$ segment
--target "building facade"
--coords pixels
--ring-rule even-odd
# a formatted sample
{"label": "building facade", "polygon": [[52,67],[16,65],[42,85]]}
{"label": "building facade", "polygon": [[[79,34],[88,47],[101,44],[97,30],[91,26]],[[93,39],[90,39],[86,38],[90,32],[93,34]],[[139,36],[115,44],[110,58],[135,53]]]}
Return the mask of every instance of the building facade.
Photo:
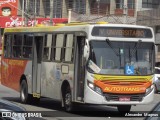
{"label": "building facade", "polygon": [[152,10],[143,11],[139,11],[137,14],[137,23],[138,25],[142,25],[149,26],[153,28],[155,32],[155,36],[156,48],[156,55],[157,53],[156,58],[156,62],[160,62],[160,7],[157,8]]}
{"label": "building facade", "polygon": [[138,11],[151,10],[154,8],[158,8],[159,2],[159,0],[1,0],[0,3],[0,9],[2,12],[0,12],[0,17],[4,17],[4,15],[2,15],[3,12],[2,7],[10,7],[11,9],[11,13],[7,15],[10,17],[15,16],[23,17],[21,18],[26,18],[26,21],[31,20],[35,18],[51,18],[49,19],[56,18],[68,18],[69,13],[69,9],[72,13],[71,16],[71,20],[76,21],[91,21],[99,17],[100,18],[104,18],[99,20],[101,20],[116,23],[116,22],[121,23],[127,23],[132,24],[130,23],[136,24],[136,20],[137,14]]}

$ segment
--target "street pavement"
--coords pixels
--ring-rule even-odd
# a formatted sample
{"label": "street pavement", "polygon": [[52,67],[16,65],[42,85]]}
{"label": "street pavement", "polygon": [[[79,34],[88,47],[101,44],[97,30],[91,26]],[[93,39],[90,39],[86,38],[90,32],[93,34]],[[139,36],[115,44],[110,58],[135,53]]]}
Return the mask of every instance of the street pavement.
{"label": "street pavement", "polygon": [[[68,113],[63,110],[60,103],[52,100],[53,99],[49,99],[45,98],[41,99],[40,103],[36,105],[32,105],[24,104],[21,103],[19,97],[19,93],[13,90],[2,85],[0,85],[0,98],[6,100],[7,100],[25,108],[28,111],[32,111],[36,112],[40,111],[44,113],[41,114],[48,115],[46,118],[44,115],[43,119],[48,120],[88,120],[107,120],[105,119],[112,120],[142,120],[145,118],[143,117],[118,117],[115,115],[119,114],[116,107],[106,106],[84,106],[77,109],[81,111],[81,112],[72,113]],[[147,105],[142,105],[132,106],[131,112],[134,113],[135,113],[138,111],[142,112],[145,111],[151,111],[155,105],[159,102],[160,98],[160,94],[155,94],[155,98],[153,102]]]}

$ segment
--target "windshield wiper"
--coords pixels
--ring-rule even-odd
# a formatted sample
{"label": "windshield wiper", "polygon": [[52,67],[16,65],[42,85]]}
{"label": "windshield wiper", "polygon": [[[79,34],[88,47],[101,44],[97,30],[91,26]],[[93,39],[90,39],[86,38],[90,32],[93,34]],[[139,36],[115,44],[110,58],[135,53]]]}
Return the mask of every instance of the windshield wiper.
{"label": "windshield wiper", "polygon": [[110,48],[114,51],[117,56],[121,56],[120,55],[116,50],[117,49],[114,49],[109,39],[106,39],[106,41]]}
{"label": "windshield wiper", "polygon": [[131,53],[129,57],[131,58],[135,52],[139,47],[142,41],[143,40],[138,40],[138,42],[135,46],[133,50],[132,49]]}

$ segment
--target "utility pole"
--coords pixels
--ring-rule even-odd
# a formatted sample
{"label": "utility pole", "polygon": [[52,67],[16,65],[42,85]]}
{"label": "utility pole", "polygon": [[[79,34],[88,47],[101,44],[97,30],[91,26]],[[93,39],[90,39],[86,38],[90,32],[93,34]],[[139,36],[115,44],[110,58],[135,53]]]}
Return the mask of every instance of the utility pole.
{"label": "utility pole", "polygon": [[71,14],[72,10],[70,9],[68,9],[68,23],[72,22],[71,21]]}
{"label": "utility pole", "polygon": [[25,14],[25,25],[28,26],[28,18],[31,16],[28,16],[29,11],[28,6],[28,0],[26,0],[25,5],[25,9],[27,14]]}
{"label": "utility pole", "polygon": [[98,16],[99,18],[99,9],[100,5],[99,7],[100,3],[100,0],[97,0],[97,4]]}
{"label": "utility pole", "polygon": [[124,23],[127,24],[128,11],[128,6],[126,5],[123,6],[124,12]]}
{"label": "utility pole", "polygon": [[35,4],[34,17],[34,27],[36,25],[36,21],[37,9],[37,0],[35,0]]}
{"label": "utility pole", "polygon": [[53,0],[50,0],[50,25],[53,25],[53,20],[52,22],[53,18],[53,4],[54,4]]}
{"label": "utility pole", "polygon": [[21,26],[23,26],[24,13],[24,0],[22,2],[22,15]]}
{"label": "utility pole", "polygon": [[123,12],[124,16],[123,20],[124,18],[124,22],[122,23],[127,24],[128,11],[128,0],[124,0],[123,7],[122,5],[123,9]]}

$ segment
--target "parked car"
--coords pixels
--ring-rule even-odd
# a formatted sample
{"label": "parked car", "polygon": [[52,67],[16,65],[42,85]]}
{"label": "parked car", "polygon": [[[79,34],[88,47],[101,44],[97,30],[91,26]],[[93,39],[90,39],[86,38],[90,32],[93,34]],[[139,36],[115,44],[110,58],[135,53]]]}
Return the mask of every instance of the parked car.
{"label": "parked car", "polygon": [[26,120],[28,119],[22,116],[13,116],[9,113],[14,112],[16,112],[14,113],[19,112],[26,112],[25,108],[19,106],[11,102],[6,100],[0,99],[0,119],[5,120]]}
{"label": "parked car", "polygon": [[[11,102],[7,100],[0,99],[0,120],[45,120],[45,119],[38,117],[26,117],[22,115],[23,113],[27,113],[26,109],[21,106],[20,106],[15,103]],[[19,115],[18,114],[18,113],[22,113]],[[15,114],[13,113],[17,113],[17,114]]]}
{"label": "parked car", "polygon": [[160,67],[155,67],[155,74],[154,81],[155,89],[155,93],[156,93],[160,92]]}
{"label": "parked car", "polygon": [[[142,115],[145,115],[145,116],[144,120],[159,120],[160,118],[160,102],[156,104],[150,112],[147,112]],[[146,113],[147,113],[148,114],[146,114]]]}

